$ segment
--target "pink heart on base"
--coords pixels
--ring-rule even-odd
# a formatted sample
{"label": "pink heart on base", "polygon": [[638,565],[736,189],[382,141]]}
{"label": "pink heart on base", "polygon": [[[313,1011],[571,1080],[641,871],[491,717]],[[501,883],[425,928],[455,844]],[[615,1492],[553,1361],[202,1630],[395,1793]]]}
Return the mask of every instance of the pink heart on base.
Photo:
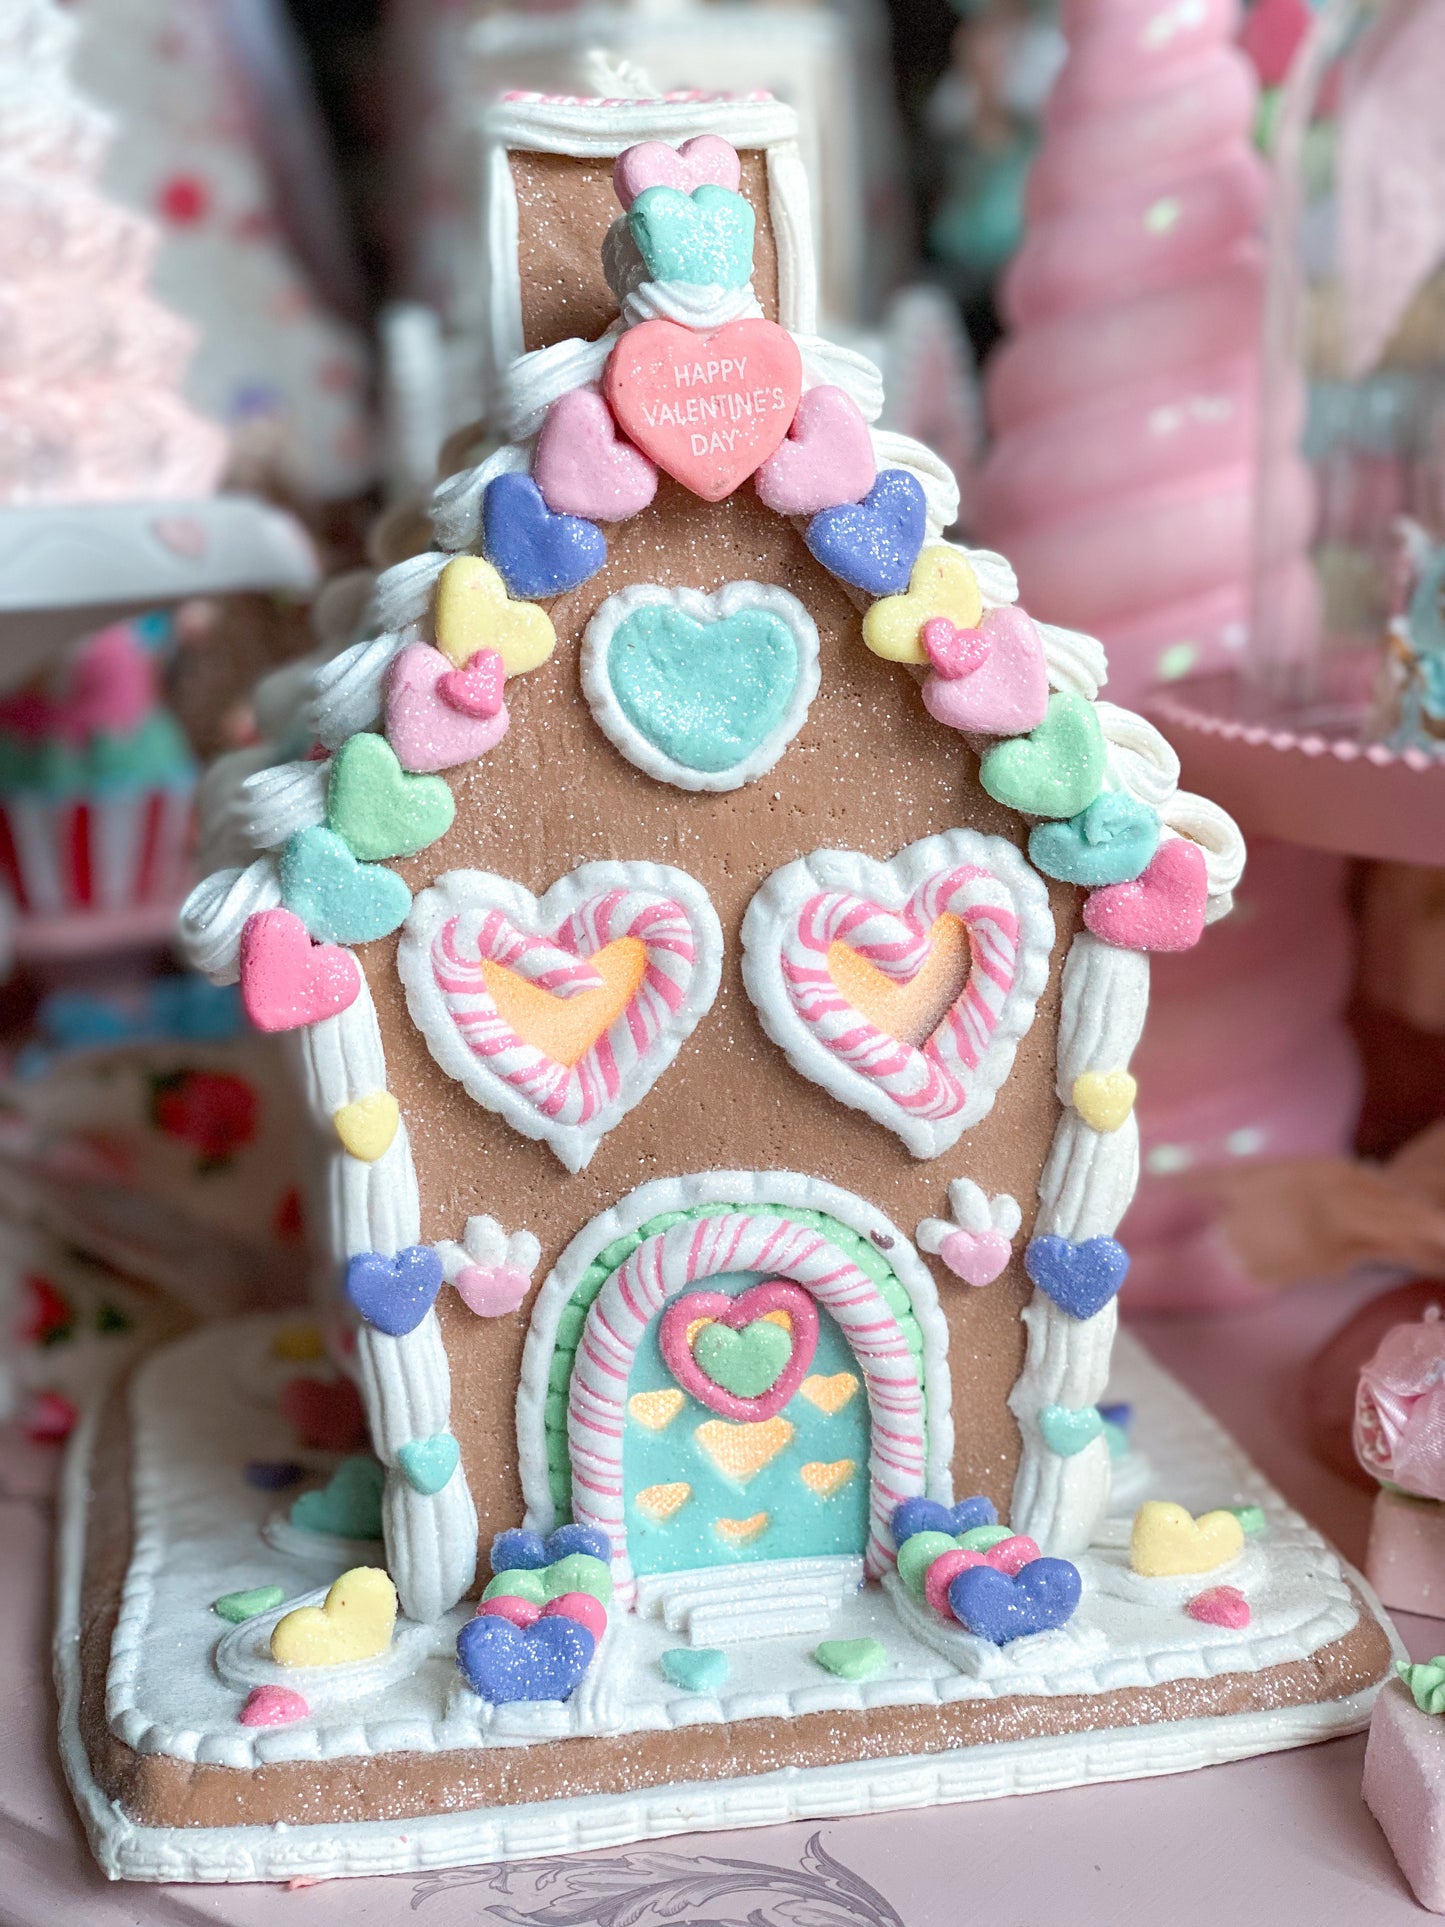
{"label": "pink heart on base", "polygon": [[526,1631],[541,1615],[543,1609],[533,1600],[517,1596],[500,1594],[481,1602],[476,1609],[476,1617],[497,1617],[505,1619],[520,1630]]}
{"label": "pink heart on base", "polygon": [[1189,1601],[1185,1609],[1189,1616],[1200,1622],[1232,1629],[1242,1629],[1250,1625],[1251,1611],[1247,1598],[1238,1588],[1231,1586],[1218,1586],[1204,1591]]}
{"label": "pink heart on base", "polygon": [[273,1727],[293,1723],[310,1717],[310,1708],[302,1696],[292,1690],[270,1685],[262,1685],[253,1689],[247,1698],[238,1717],[239,1723],[249,1727]]}
{"label": "pink heart on base", "polygon": [[618,156],[613,173],[614,188],[623,210],[629,209],[636,196],[652,186],[666,186],[687,194],[707,183],[738,191],[741,177],[740,155],[729,143],[717,135],[700,135],[686,141],[676,148],[660,140],[637,143]]}
{"label": "pink heart on base", "polygon": [[303,922],[290,911],[279,908],[252,914],[243,927],[239,955],[241,1000],[253,1027],[264,1032],[280,1032],[315,1024],[350,1007],[360,992],[361,976],[354,956],[337,944],[313,944]]}
{"label": "pink heart on base", "polygon": [[1208,895],[1207,871],[1203,851],[1186,837],[1173,836],[1162,842],[1150,863],[1135,881],[1098,888],[1087,897],[1082,918],[1087,929],[1103,941],[1127,949],[1156,952],[1179,952],[1192,948],[1202,936]]}
{"label": "pink heart on base", "polygon": [[608,405],[598,393],[579,388],[562,396],[549,409],[538,440],[532,475],[550,511],[603,522],[626,520],[651,504],[658,486],[655,464],[619,435]]}
{"label": "pink heart on base", "polygon": [[586,1627],[595,1640],[600,1640],[607,1627],[607,1614],[602,1602],[593,1595],[570,1591],[551,1600],[541,1609],[541,1617],[554,1616],[567,1617]]}
{"label": "pink heart on base", "polygon": [[484,648],[475,652],[463,668],[453,669],[442,675],[436,685],[439,694],[448,706],[470,717],[488,719],[495,717],[502,709],[504,697],[505,667],[502,656],[496,650]]}
{"label": "pink heart on base", "polygon": [[469,700],[481,700],[497,672],[477,663],[479,657],[492,657],[499,668],[501,659],[494,650],[479,651],[464,670],[457,670],[446,655],[429,644],[417,642],[403,649],[387,672],[385,734],[403,769],[413,773],[434,772],[480,758],[505,736],[510,718],[499,694],[495,711],[472,709],[454,699],[457,692]]}
{"label": "pink heart on base", "polygon": [[[672,1300],[663,1313],[658,1330],[658,1343],[665,1363],[682,1388],[725,1419],[751,1423],[772,1418],[785,1406],[806,1374],[814,1356],[818,1337],[818,1313],[814,1299],[794,1283],[771,1278],[746,1290],[734,1298],[718,1292],[690,1292]],[[697,1364],[688,1334],[693,1325],[715,1321],[737,1331],[775,1311],[785,1312],[791,1322],[792,1352],[777,1381],[766,1392],[752,1397],[734,1393],[708,1378]]]}
{"label": "pink heart on base", "polygon": [[960,1229],[950,1233],[943,1239],[938,1255],[949,1270],[969,1286],[982,1287],[992,1283],[1001,1275],[1009,1262],[1012,1250],[1011,1241],[997,1230],[976,1232]]}
{"label": "pink heart on base", "polygon": [[824,509],[862,502],[876,480],[876,463],[867,423],[851,397],[841,387],[823,386],[808,390],[801,398],[786,438],[758,471],[754,483],[760,500],[777,514],[811,515]]}
{"label": "pink heart on base", "polygon": [[479,1317],[497,1317],[515,1311],[522,1303],[530,1286],[529,1274],[517,1267],[466,1265],[452,1282],[455,1290],[469,1310]]}
{"label": "pink heart on base", "polygon": [[[1023,735],[1044,720],[1049,698],[1048,673],[1038,629],[1024,611],[1013,606],[987,611],[978,631],[958,631],[948,624],[953,637],[943,637],[935,618],[924,626],[923,639],[935,669],[923,688],[924,704],[935,719],[954,729],[994,735]],[[968,638],[979,634],[985,649],[977,661]],[[935,656],[927,635],[935,629],[935,642],[941,645],[942,660]]]}
{"label": "pink heart on base", "polygon": [[925,1577],[925,1597],[929,1605],[944,1618],[952,1617],[947,1588],[960,1571],[984,1564],[1013,1578],[1027,1564],[1040,1557],[1040,1551],[1035,1541],[1027,1535],[1015,1535],[984,1551],[959,1548],[941,1554],[929,1565]]}

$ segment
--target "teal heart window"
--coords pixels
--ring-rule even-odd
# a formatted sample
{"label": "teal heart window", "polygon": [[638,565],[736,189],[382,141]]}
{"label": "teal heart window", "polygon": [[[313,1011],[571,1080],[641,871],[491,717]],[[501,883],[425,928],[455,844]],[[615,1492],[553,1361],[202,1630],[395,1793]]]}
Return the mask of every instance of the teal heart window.
{"label": "teal heart window", "polygon": [[688,790],[723,791],[738,788],[770,771],[802,726],[819,683],[817,630],[798,599],[774,586],[737,581],[712,594],[685,588],[635,585],[606,600],[591,619],[582,643],[582,685],[600,729],[629,761],[657,779]]}

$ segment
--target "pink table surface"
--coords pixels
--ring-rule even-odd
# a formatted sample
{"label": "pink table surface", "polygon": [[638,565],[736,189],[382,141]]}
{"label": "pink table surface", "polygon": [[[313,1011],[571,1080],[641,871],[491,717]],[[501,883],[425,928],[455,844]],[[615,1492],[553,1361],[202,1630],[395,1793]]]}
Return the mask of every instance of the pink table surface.
{"label": "pink table surface", "polygon": [[[48,1657],[54,1456],[8,1438],[0,1449],[0,1924],[53,1927],[219,1922],[238,1927],[355,1927],[416,1917],[419,1927],[663,1927],[705,1927],[1100,1927],[1384,1927],[1423,1920],[1360,1796],[1364,1736],[1177,1777],[921,1811],[682,1838],[613,1853],[432,1876],[326,1882],[299,1891],[266,1886],[145,1888],[106,1882],[91,1862],[58,1769]],[[1289,1499],[1357,1561],[1363,1550],[1370,1501],[1314,1461],[1297,1438],[1298,1364],[1370,1291],[1350,1288],[1303,1293],[1247,1312],[1136,1326],[1158,1357],[1215,1410]],[[1399,1630],[1416,1658],[1445,1648],[1445,1624],[1401,1617]],[[834,1868],[807,1855],[815,1837]]]}

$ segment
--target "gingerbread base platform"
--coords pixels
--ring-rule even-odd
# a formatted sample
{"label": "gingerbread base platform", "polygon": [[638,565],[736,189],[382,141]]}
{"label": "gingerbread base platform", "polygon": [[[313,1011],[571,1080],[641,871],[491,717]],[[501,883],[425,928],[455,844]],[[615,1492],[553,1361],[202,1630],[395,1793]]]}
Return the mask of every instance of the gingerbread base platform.
{"label": "gingerbread base platform", "polygon": [[[1135,1345],[1121,1338],[1110,1397],[1131,1402],[1156,1492],[1191,1506],[1259,1505],[1267,1524],[1236,1562],[1206,1579],[1147,1581],[1127,1570],[1127,1519],[1111,1520],[1081,1564],[1085,1599],[1067,1629],[995,1648],[933,1619],[894,1586],[792,1585],[810,1630],[729,1644],[704,1612],[697,1624],[729,1652],[729,1678],[713,1693],[684,1693],[661,1674],[660,1653],[689,1643],[687,1587],[660,1588],[651,1612],[615,1613],[591,1673],[570,1701],[487,1708],[468,1691],[451,1658],[466,1605],[432,1628],[401,1623],[384,1660],[281,1680],[266,1651],[267,1615],[231,1627],[210,1610],[222,1593],[277,1585],[290,1605],[313,1595],[357,1556],[355,1543],[273,1529],[279,1501],[245,1482],[246,1463],[299,1457],[274,1401],[287,1368],[270,1358],[271,1321],[255,1318],[199,1331],[157,1353],[77,1437],[66,1486],[56,1655],[65,1766],[100,1863],[115,1878],[233,1882],[428,1869],[600,1847],[683,1832],[950,1802],[1173,1772],[1330,1738],[1364,1726],[1393,1648],[1362,1583],[1260,1477],[1208,1416]],[[828,1639],[878,1638],[889,1660],[879,1676],[853,1683],[824,1673],[812,1656],[824,1624]],[[306,1697],[310,1717],[284,1727],[243,1727],[236,1718],[252,1686],[286,1682]],[[1215,1583],[1238,1585],[1252,1602],[1248,1628],[1202,1626],[1182,1611],[1187,1596]]]}

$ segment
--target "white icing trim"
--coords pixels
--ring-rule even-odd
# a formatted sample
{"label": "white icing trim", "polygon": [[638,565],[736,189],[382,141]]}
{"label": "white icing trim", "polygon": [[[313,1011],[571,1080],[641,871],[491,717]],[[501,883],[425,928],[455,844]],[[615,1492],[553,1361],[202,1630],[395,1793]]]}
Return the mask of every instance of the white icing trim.
{"label": "white icing trim", "polygon": [[438,577],[453,557],[449,553],[433,550],[407,558],[391,566],[375,580],[356,633],[359,637],[379,636],[423,620],[430,611],[433,590]]}
{"label": "white icing trim", "polygon": [[977,1234],[996,1231],[1011,1242],[1017,1237],[1022,1221],[1022,1208],[1012,1194],[1000,1193],[991,1197],[971,1179],[960,1177],[949,1182],[948,1191],[950,1219],[925,1218],[917,1225],[915,1236],[919,1249],[931,1255],[940,1255],[945,1241],[958,1229]]}
{"label": "white icing trim", "polygon": [[877,470],[880,474],[888,468],[903,469],[917,480],[925,495],[927,520],[925,542],[936,542],[958,519],[960,504],[959,488],[952,472],[941,458],[912,438],[894,431],[874,428],[870,432]]}
{"label": "white icing trim", "polygon": [[763,319],[763,312],[750,282],[741,287],[644,280],[627,290],[621,301],[623,327],[632,327],[657,318],[700,331],[718,328],[743,319]]}
{"label": "white icing trim", "polygon": [[884,404],[883,378],[876,364],[861,350],[842,345],[825,337],[794,332],[793,337],[800,353],[808,386],[834,386],[842,389],[854,402],[866,422],[873,424],[881,416]]}
{"label": "white icing trim", "polygon": [[[742,923],[743,980],[764,1030],[801,1075],[896,1133],[916,1157],[936,1158],[988,1113],[1029,1027],[1046,980],[1054,930],[1045,887],[1011,843],[961,828],[915,842],[886,863],[846,851],[817,851],[774,872],[753,897]],[[847,943],[861,953],[876,948],[875,966],[904,982],[916,972],[927,953],[927,935],[936,917],[949,909],[969,923],[971,945],[987,943],[996,960],[1006,957],[1011,970],[1005,990],[975,964],[959,997],[923,1049],[905,1049],[872,1028],[833,987],[824,962],[833,931],[847,925]],[[1000,912],[1017,919],[1017,938],[1002,934]],[[849,1039],[847,1057],[830,1047],[829,1038]],[[857,1042],[861,1029],[872,1034],[870,1043]],[[799,916],[812,903],[805,930]],[[983,878],[954,874],[982,870]]]}
{"label": "white icing trim", "polygon": [[1177,792],[1160,812],[1167,833],[1176,833],[1194,842],[1204,854],[1209,896],[1205,914],[1206,925],[1228,914],[1245,866],[1246,854],[1244,839],[1233,819],[1211,800],[1186,792]]}
{"label": "white icing trim", "polygon": [[[583,635],[580,656],[580,682],[598,727],[626,759],[648,775],[688,791],[723,792],[740,788],[771,770],[803,725],[820,684],[818,631],[813,620],[799,600],[781,588],[750,581],[731,582],[709,595],[695,589],[635,584],[606,599],[594,613]],[[798,674],[784,714],[766,739],[739,762],[720,772],[705,772],[677,762],[641,733],[625,712],[614,693],[608,672],[608,653],[617,629],[639,610],[651,607],[672,608],[703,626],[748,610],[760,610],[779,618],[792,634],[798,654]]]}
{"label": "white icing trim", "polygon": [[776,251],[779,314],[784,326],[798,334],[813,334],[817,326],[817,276],[809,181],[796,138],[770,143],[766,152],[769,215]]}
{"label": "white icing trim", "polygon": [[243,927],[252,914],[281,907],[283,901],[277,864],[271,856],[262,856],[244,868],[234,867],[212,872],[193,888],[179,912],[178,939],[183,955],[192,966],[216,984],[231,984],[239,980],[239,946]]}
{"label": "white icing trim", "polygon": [[317,668],[311,678],[304,715],[311,734],[328,749],[336,751],[352,736],[374,727],[381,721],[385,681],[392,662],[409,642],[417,639],[416,628],[406,628],[357,642]]}
{"label": "white icing trim", "polygon": [[[500,428],[509,443],[529,442],[539,433],[549,407],[562,396],[577,389],[595,387],[619,334],[613,328],[594,341],[571,338],[523,355],[507,368],[501,379]],[[450,490],[455,477],[441,485],[433,499],[433,522],[438,518],[438,498],[444,490]],[[458,527],[448,512],[447,529],[450,535]],[[487,459],[495,465],[496,455]]]}
{"label": "white icing trim", "polygon": [[[1102,645],[1086,634],[1034,620],[1041,638],[1050,685],[1052,689],[1076,693],[1093,703],[1107,678],[1107,662]],[[975,552],[972,558],[986,606],[999,606],[1017,601],[1017,583],[1009,566],[990,552]],[[1005,569],[1012,593],[999,596]]]}
{"label": "white icing trim", "polygon": [[325,824],[330,759],[274,764],[251,775],[241,783],[232,805],[231,816],[234,834],[257,853],[282,847],[296,831]]}
{"label": "white icing trim", "polygon": [[[985,609],[1012,605],[1018,601],[1018,584],[1014,570],[1005,558],[993,551],[974,549],[952,543],[966,556],[974,573]],[[1042,625],[1038,625],[1044,637],[1046,662],[1049,666],[1051,681],[1056,672],[1054,659],[1050,652],[1049,636]]]}
{"label": "white icing trim", "polygon": [[[526,1137],[545,1140],[568,1170],[584,1169],[600,1141],[652,1088],[713,1002],[720,981],[723,935],[715,910],[701,885],[678,869],[653,863],[587,863],[555,883],[540,900],[518,883],[483,871],[451,871],[415,897],[400,939],[396,960],[411,1014],[436,1062],[476,1100]],[[509,927],[485,936],[486,955],[501,944],[510,967],[564,996],[601,986],[584,959],[636,925],[649,949],[649,967],[630,1009],[643,1017],[649,1034],[640,1050],[626,1012],[607,1031],[608,1062],[593,1047],[569,1073],[506,1030],[490,1001],[476,954],[491,913],[500,911]],[[449,966],[456,983],[449,994],[438,981],[433,948],[453,922],[458,926]],[[488,1035],[492,1048],[485,1058],[467,1044],[460,1022]],[[578,949],[558,948],[553,935],[568,923]],[[596,904],[614,894],[603,923],[596,920]],[[677,910],[665,926],[657,920],[662,903]],[[681,927],[690,934],[691,954],[682,950]]]}
{"label": "white icing trim", "polygon": [[820,1179],[789,1172],[710,1171],[683,1177],[658,1179],[639,1187],[579,1231],[561,1253],[534,1302],[524,1349],[516,1402],[519,1467],[528,1528],[547,1533],[557,1524],[547,1469],[546,1418],[550,1370],[559,1322],[580,1279],[604,1249],[663,1213],[712,1205],[744,1210],[751,1204],[768,1204],[822,1212],[868,1240],[889,1264],[906,1294],[923,1339],[923,1383],[929,1421],[924,1488],[929,1496],[951,1502],[954,1429],[947,1358],[948,1326],[939,1305],[934,1277],[900,1229],[866,1200]]}
{"label": "white icing trim", "polygon": [[480,551],[482,498],[489,483],[504,473],[531,473],[533,451],[530,445],[508,443],[494,450],[477,466],[457,472],[439,484],[432,497],[429,513],[436,538],[445,548],[455,551]]}
{"label": "white icing trim", "polygon": [[1108,747],[1108,768],[1112,787],[1124,789],[1159,812],[1176,793],[1181,769],[1177,753],[1154,725],[1136,713],[1102,700],[1095,702],[1095,713]]}

